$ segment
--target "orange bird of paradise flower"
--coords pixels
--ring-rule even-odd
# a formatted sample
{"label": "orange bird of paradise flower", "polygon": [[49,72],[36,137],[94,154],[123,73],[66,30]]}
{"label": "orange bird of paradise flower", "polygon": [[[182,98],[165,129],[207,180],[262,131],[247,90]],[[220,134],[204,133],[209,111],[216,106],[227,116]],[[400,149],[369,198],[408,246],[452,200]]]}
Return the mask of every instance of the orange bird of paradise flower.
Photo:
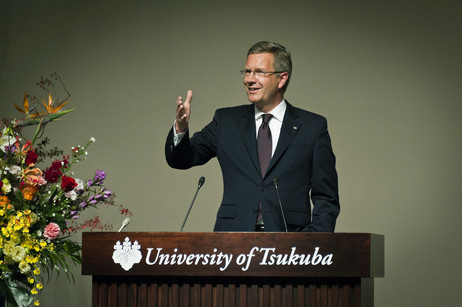
{"label": "orange bird of paradise flower", "polygon": [[29,108],[29,103],[28,98],[26,93],[24,96],[23,105],[23,109],[14,103],[13,103],[16,109],[20,112],[26,115],[26,117],[36,117],[44,114],[34,113],[30,113],[31,110]]}
{"label": "orange bird of paradise flower", "polygon": [[14,103],[15,108],[20,112],[26,115],[26,117],[38,117],[47,114],[53,114],[57,112],[61,109],[67,104],[69,100],[67,100],[61,103],[57,106],[55,108],[54,103],[52,96],[49,94],[48,102],[47,104],[43,98],[41,98],[44,106],[47,112],[45,113],[32,113],[30,112],[34,109],[30,109],[27,94],[25,94],[23,102],[23,108],[20,107]]}
{"label": "orange bird of paradise flower", "polygon": [[48,104],[45,102],[43,98],[42,99],[43,105],[45,106],[45,110],[46,108],[48,114],[56,113],[57,112],[68,103],[69,100],[67,100],[59,104],[58,106],[54,107],[54,102],[52,97],[50,93],[49,95]]}

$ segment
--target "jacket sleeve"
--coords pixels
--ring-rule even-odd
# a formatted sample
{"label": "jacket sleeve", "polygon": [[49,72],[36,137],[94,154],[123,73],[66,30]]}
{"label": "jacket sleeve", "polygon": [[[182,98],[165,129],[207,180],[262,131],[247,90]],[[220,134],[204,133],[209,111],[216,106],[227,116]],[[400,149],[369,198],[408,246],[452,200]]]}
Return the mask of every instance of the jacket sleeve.
{"label": "jacket sleeve", "polygon": [[324,118],[319,128],[315,144],[313,159],[313,167],[311,193],[311,200],[313,204],[312,220],[306,231],[315,232],[333,232],[335,228],[336,220],[340,210],[338,191],[338,178],[335,166],[336,159],[332,149],[331,142],[327,127],[327,120]]}
{"label": "jacket sleeve", "polygon": [[217,111],[211,123],[210,123],[199,132],[195,133],[190,139],[188,129],[180,143],[175,146],[174,144],[173,127],[171,128],[166,140],[165,147],[165,155],[168,165],[173,168],[180,169],[187,169],[199,165],[203,165],[216,155],[218,145],[219,125],[219,112]]}

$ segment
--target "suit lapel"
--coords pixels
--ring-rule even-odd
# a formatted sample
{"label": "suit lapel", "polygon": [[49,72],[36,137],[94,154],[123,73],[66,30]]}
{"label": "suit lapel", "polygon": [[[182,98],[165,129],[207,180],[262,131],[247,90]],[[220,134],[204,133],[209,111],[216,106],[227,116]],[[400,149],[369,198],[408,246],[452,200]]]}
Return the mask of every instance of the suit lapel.
{"label": "suit lapel", "polygon": [[[294,107],[287,102],[287,107],[283,121],[277,146],[274,154],[268,167],[267,174],[269,173],[271,169],[281,157],[286,150],[301,127],[302,123]],[[239,126],[241,131],[243,141],[247,149],[253,163],[257,171],[261,174],[258,158],[256,136],[255,117],[254,106],[251,104],[242,115],[242,119]]]}
{"label": "suit lapel", "polygon": [[247,149],[253,163],[257,171],[261,174],[260,169],[258,158],[256,138],[255,116],[254,107],[251,103],[242,116],[242,120],[240,124],[240,128],[243,141]]}
{"label": "suit lapel", "polygon": [[294,107],[287,102],[287,107],[282,124],[279,138],[277,146],[268,168],[267,173],[269,173],[271,169],[277,162],[281,157],[288,147],[297,133],[300,129],[302,125],[302,121],[297,117],[299,117]]}

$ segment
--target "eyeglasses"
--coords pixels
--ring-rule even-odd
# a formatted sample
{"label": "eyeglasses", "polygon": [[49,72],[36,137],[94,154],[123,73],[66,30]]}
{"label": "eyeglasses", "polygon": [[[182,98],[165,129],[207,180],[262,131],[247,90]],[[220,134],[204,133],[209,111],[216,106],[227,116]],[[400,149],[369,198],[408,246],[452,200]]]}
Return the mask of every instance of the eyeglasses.
{"label": "eyeglasses", "polygon": [[259,71],[245,70],[241,70],[240,72],[242,77],[249,77],[253,72],[256,78],[263,78],[268,76],[272,74],[281,73],[285,72],[283,71]]}

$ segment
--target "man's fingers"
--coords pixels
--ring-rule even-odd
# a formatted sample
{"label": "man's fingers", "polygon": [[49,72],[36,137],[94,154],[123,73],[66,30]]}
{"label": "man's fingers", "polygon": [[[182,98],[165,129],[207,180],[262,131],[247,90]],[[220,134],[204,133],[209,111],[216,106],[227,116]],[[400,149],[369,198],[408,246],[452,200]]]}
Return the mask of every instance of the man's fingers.
{"label": "man's fingers", "polygon": [[185,124],[186,124],[186,126],[189,119],[190,113],[191,107],[190,109],[190,104],[192,100],[193,94],[191,90],[188,90],[186,97],[186,98],[183,102],[183,99],[180,95],[177,99],[177,109],[176,116],[178,123],[176,124]]}
{"label": "man's fingers", "polygon": [[177,108],[183,104],[183,100],[181,96],[180,95],[177,99],[176,104],[177,102]]}
{"label": "man's fingers", "polygon": [[192,100],[193,94],[191,90],[188,90],[186,100],[185,102],[189,104],[190,104]]}

